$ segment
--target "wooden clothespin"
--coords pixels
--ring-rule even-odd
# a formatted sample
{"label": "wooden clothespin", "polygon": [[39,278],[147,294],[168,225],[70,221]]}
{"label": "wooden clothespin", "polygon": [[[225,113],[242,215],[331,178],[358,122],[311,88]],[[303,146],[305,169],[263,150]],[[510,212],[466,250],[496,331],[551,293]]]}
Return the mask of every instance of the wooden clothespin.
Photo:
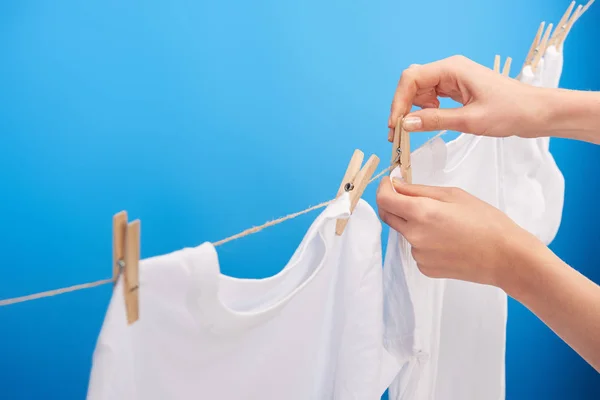
{"label": "wooden clothespin", "polygon": [[562,48],[565,40],[573,26],[576,21],[594,4],[595,0],[589,0],[585,6],[579,5],[572,15],[571,12],[575,3],[573,1],[561,19],[559,23],[560,29],[557,29],[554,34],[553,34],[549,45],[554,45],[558,48]]}
{"label": "wooden clothespin", "polygon": [[494,59],[494,64],[493,68],[494,72],[500,73],[500,69],[501,59],[500,55],[496,55]]}
{"label": "wooden clothespin", "polygon": [[507,77],[510,75],[510,71],[512,63],[512,59],[511,57],[507,57],[504,64],[502,72],[502,75]]}
{"label": "wooden clothespin", "polygon": [[555,45],[558,37],[562,35],[562,34],[566,29],[566,25],[576,4],[576,1],[572,1],[558,23],[556,28],[552,35],[548,45]]}
{"label": "wooden clothespin", "polygon": [[123,211],[113,215],[113,278],[115,285],[120,274],[123,273],[124,283],[124,295],[126,310],[128,324],[132,324],[138,320],[139,316],[139,271],[140,249],[140,222],[138,219],[128,224],[127,213]]}
{"label": "wooden clothespin", "polygon": [[574,24],[581,16],[593,2],[595,0],[590,0],[586,6],[579,5],[576,10],[573,14],[569,19],[564,30],[556,39],[555,45],[558,49],[562,49],[565,41],[572,28]]}
{"label": "wooden clothespin", "polygon": [[536,49],[538,49],[545,25],[545,22],[541,22],[535,37],[531,45],[523,66],[521,70],[525,68],[526,66],[530,64],[535,55]]}
{"label": "wooden clothespin", "polygon": [[[507,57],[503,66],[501,74],[504,76],[508,77],[509,76],[512,63],[512,59],[511,57]],[[494,71],[498,73],[500,73],[500,69],[501,59],[500,55],[496,55],[494,61]]]}
{"label": "wooden clothespin", "polygon": [[546,31],[543,36],[538,46],[535,51],[535,55],[531,63],[532,70],[535,71],[538,65],[548,46],[548,41],[553,28],[553,24],[549,24],[546,29]]}
{"label": "wooden clothespin", "polygon": [[[364,191],[376,169],[379,163],[379,159],[376,155],[371,155],[361,170],[362,163],[364,159],[364,153],[358,149],[355,150],[351,159],[336,197],[337,198],[345,192],[349,192],[350,196],[350,212],[353,212]],[[348,219],[338,219],[336,222],[336,235],[341,236],[348,222]]]}
{"label": "wooden clothespin", "polygon": [[392,167],[400,166],[401,175],[406,183],[412,183],[412,175],[411,160],[410,136],[408,132],[403,129],[403,118],[402,116],[398,118],[395,128],[392,150]]}
{"label": "wooden clothespin", "polygon": [[589,0],[587,4],[583,7],[578,17],[576,18],[579,18],[592,6],[595,1],[596,0]]}

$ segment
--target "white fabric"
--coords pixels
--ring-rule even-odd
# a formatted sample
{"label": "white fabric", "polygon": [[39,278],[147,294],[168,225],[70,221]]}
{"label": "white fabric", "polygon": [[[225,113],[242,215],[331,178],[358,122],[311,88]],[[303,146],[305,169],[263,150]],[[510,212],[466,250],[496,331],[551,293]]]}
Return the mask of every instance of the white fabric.
{"label": "white fabric", "polygon": [[[504,366],[506,311],[506,296],[499,288],[454,280],[431,279],[421,274],[410,253],[410,246],[405,239],[392,230],[389,237],[384,266],[384,342],[389,352],[403,364],[402,370],[390,387],[390,399],[461,399],[500,399],[504,397]],[[413,182],[431,185],[460,187],[496,207],[500,200],[496,139],[462,134],[458,139],[446,144],[439,138],[412,155]]]}
{"label": "white fabric", "polygon": [[[504,399],[505,393],[504,359],[506,338],[507,299],[505,293],[494,287],[452,280],[426,278],[418,269],[405,239],[391,229],[384,266],[382,294],[380,225],[373,210],[361,199],[342,237],[334,236],[335,219],[349,214],[348,196],[343,196],[316,219],[287,266],[278,275],[262,280],[237,279],[221,275],[215,249],[209,244],[142,261],[141,267],[141,319],[131,327],[126,326],[121,279],[117,285],[96,347],[88,395],[88,400],[132,400],[217,398],[232,399],[377,399],[392,380],[389,399],[446,400]],[[560,224],[564,194],[564,179],[548,149],[548,139],[489,138],[464,135],[446,144],[439,138],[412,154],[413,182],[431,185],[459,187],[506,212],[513,220],[548,244],[554,238]],[[534,74],[529,66],[522,71],[522,81],[535,86],[557,87],[562,69],[562,54],[550,47]]]}
{"label": "white fabric", "polygon": [[341,237],[334,234],[336,218],[348,216],[349,198],[345,194],[321,214],[312,225],[288,265],[278,274],[265,280],[237,279],[220,274],[217,252],[210,243],[142,261],[140,267],[140,320],[127,327],[122,293],[124,284],[119,280],[110,304],[95,351],[88,395],[88,400],[279,399],[378,399],[398,370],[397,364],[383,351],[382,336],[381,225],[373,209],[361,199]]}
{"label": "white fabric", "polygon": [[[549,150],[549,137],[530,139],[514,136],[502,139],[502,153],[503,201],[505,205],[504,211],[516,222],[522,227],[535,235],[547,245],[554,239],[559,228],[562,214],[565,187],[564,178],[553,157]],[[536,86],[543,86],[551,88],[557,87],[562,69],[562,53],[558,53],[553,45],[547,51],[534,73],[529,65],[522,70],[522,82]]]}
{"label": "white fabric", "polygon": [[[507,302],[506,294],[497,288],[459,281],[429,279],[420,273],[410,253],[410,246],[405,239],[391,230],[384,265],[384,342],[387,348],[403,367],[400,373],[390,387],[390,399],[437,399],[450,400],[505,399],[505,358]],[[476,137],[463,134],[458,139],[446,144],[440,139],[413,153],[412,161],[414,183],[459,187],[507,213],[512,219],[546,243],[551,243],[560,225],[564,195],[564,179],[549,151],[549,138],[527,139],[515,137],[497,139]],[[529,65],[522,72],[522,82],[536,86],[557,87],[562,69],[562,54],[551,47],[538,66],[535,74]]]}
{"label": "white fabric", "polygon": [[562,72],[563,62],[563,54],[557,50],[557,48],[553,45],[546,50],[544,57],[544,68],[542,72],[542,86],[549,88],[558,88]]}

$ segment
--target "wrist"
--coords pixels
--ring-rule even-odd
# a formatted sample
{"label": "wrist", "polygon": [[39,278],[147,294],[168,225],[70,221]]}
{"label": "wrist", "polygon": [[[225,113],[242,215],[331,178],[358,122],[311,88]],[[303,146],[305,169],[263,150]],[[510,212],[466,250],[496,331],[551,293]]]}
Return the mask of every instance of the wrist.
{"label": "wrist", "polygon": [[506,238],[503,251],[505,255],[503,263],[499,269],[499,273],[497,277],[497,286],[503,290],[510,296],[522,302],[535,286],[537,281],[544,276],[546,267],[550,262],[551,259],[556,257],[547,247],[534,236],[523,230],[520,234],[510,236]]}
{"label": "wrist", "polygon": [[540,119],[538,136],[557,137],[575,139],[597,143],[600,139],[598,132],[598,127],[600,123],[600,97],[599,93],[559,89],[537,88],[537,101],[541,106],[539,110]]}

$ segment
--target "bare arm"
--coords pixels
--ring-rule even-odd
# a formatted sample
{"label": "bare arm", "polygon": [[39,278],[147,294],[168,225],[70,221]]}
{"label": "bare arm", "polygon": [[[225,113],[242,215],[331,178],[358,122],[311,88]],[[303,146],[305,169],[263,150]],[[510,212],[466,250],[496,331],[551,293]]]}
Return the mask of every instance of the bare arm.
{"label": "bare arm", "polygon": [[532,241],[530,247],[515,244],[513,263],[507,270],[500,286],[512,297],[527,307],[599,372],[600,370],[600,287],[561,260],[542,244]]}
{"label": "bare arm", "polygon": [[600,93],[559,89],[539,89],[540,102],[547,105],[547,116],[545,127],[541,132],[544,136],[553,136],[580,140],[600,144]]}

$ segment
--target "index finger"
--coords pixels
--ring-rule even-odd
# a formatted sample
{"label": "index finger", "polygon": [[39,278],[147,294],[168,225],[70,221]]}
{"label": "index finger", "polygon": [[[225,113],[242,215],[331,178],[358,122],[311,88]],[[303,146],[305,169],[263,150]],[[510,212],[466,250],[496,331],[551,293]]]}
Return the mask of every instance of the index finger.
{"label": "index finger", "polygon": [[388,128],[394,128],[398,118],[410,112],[414,100],[419,90],[436,88],[439,84],[442,76],[445,72],[447,59],[442,60],[423,65],[414,65],[403,71],[399,80],[392,103],[390,116],[388,123]]}
{"label": "index finger", "polygon": [[413,216],[418,209],[418,197],[404,195],[398,193],[393,189],[391,179],[386,177],[382,179],[379,187],[377,191],[377,199],[376,199],[378,207],[386,212],[407,220],[413,219]]}

